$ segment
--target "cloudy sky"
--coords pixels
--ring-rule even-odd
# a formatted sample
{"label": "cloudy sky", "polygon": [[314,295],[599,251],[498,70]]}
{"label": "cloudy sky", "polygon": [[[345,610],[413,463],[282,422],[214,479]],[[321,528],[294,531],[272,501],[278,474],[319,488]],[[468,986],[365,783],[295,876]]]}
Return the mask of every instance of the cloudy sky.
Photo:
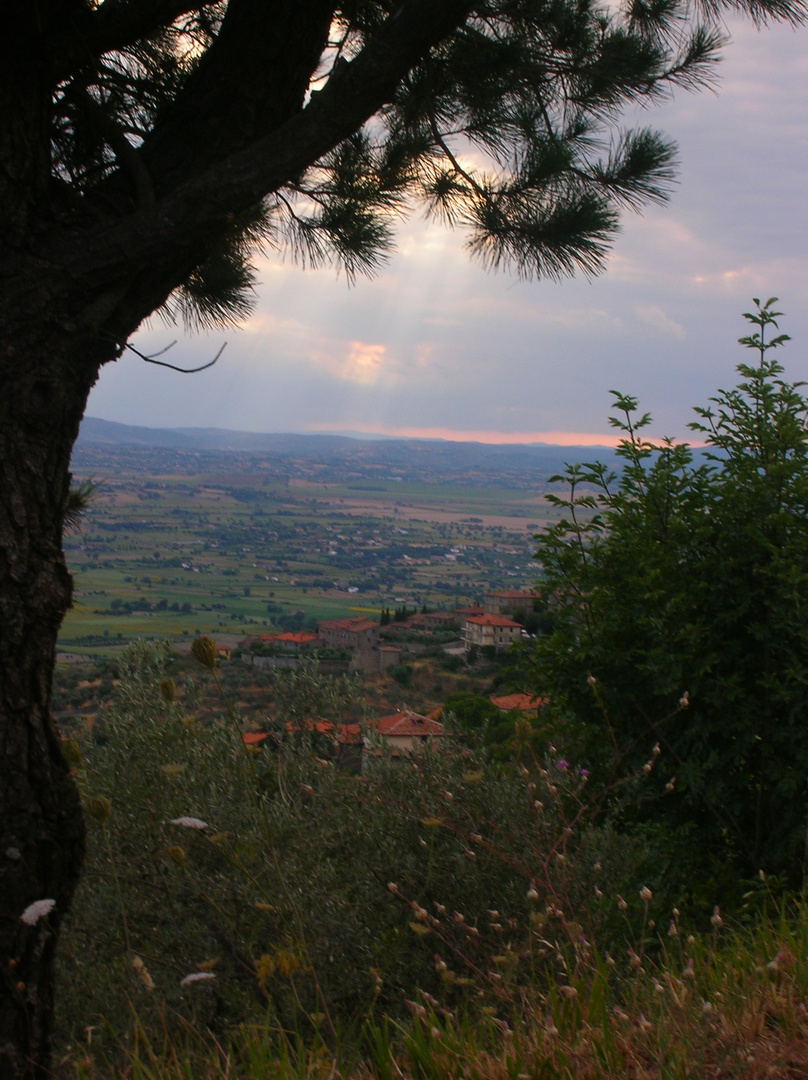
{"label": "cloudy sky", "polygon": [[641,120],[676,138],[680,148],[679,182],[668,205],[627,216],[606,272],[596,279],[524,283],[504,273],[487,274],[468,260],[461,235],[415,219],[400,228],[396,253],[378,277],[349,286],[331,270],[305,271],[269,256],[259,263],[261,284],[255,315],[239,330],[191,337],[155,321],[134,340],[143,351],[155,350],[180,335],[170,360],[190,366],[210,358],[226,339],[226,351],[214,369],[192,377],[145,365],[130,353],[104,370],[89,402],[88,415],[151,427],[210,426],[250,431],[376,433],[490,441],[591,443],[608,441],[609,389],[634,394],[655,417],[655,435],[685,436],[692,405],[703,404],[718,387],[732,385],[743,351],[737,344],[752,297],[780,297],[781,327],[795,339],[781,354],[789,378],[808,378],[808,31],[780,27],[757,33],[749,24],[731,23],[732,42],[723,56],[718,93],[679,94],[674,101],[643,114]]}

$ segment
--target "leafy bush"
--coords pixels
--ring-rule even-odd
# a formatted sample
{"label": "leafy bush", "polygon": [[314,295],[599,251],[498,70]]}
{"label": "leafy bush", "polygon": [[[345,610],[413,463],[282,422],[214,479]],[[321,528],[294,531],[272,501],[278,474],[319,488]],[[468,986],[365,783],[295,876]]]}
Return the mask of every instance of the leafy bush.
{"label": "leafy bush", "polygon": [[[808,403],[769,352],[787,339],[785,334],[766,341],[766,330],[777,325],[773,299],[744,316],[757,330],[740,342],[758,353],[757,365],[739,364],[740,384],[730,391],[719,391],[691,426],[708,444],[703,455],[666,439],[660,446],[641,438],[649,414],[638,417],[635,399],[616,394],[622,468],[618,476],[600,464],[568,466],[569,495],[551,499],[567,513],[539,539],[545,596],[552,597],[553,632],[538,641],[533,652],[537,690],[549,694],[556,714],[556,736],[590,763],[604,786],[648,763],[654,767],[646,797],[622,808],[622,820],[644,821],[667,848],[672,874],[701,881],[714,901],[738,888],[738,874],[752,876],[761,868],[798,881],[802,875],[808,804],[808,519]],[[655,742],[661,751],[658,762],[648,753]]]}

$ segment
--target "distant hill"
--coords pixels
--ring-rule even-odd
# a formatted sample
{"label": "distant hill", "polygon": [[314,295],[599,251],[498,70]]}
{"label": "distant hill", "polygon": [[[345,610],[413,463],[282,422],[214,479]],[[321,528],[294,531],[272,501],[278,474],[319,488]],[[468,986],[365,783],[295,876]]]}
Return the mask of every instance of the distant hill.
{"label": "distant hill", "polygon": [[76,449],[93,447],[162,449],[220,453],[240,453],[335,462],[366,467],[376,465],[406,472],[430,469],[440,474],[476,474],[504,476],[534,471],[543,475],[562,470],[565,463],[597,460],[612,463],[615,451],[606,447],[573,447],[544,444],[505,445],[425,439],[371,438],[367,439],[325,434],[276,434],[243,432],[214,428],[188,428],[162,429],[127,425],[86,416],[82,424]]}

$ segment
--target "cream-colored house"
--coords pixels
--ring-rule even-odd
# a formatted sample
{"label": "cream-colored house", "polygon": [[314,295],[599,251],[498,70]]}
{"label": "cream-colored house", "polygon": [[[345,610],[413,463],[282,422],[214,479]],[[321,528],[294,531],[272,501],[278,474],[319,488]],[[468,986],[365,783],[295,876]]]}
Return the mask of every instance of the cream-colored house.
{"label": "cream-colored house", "polygon": [[522,625],[506,616],[486,613],[481,615],[470,616],[465,619],[463,626],[463,633],[466,650],[469,651],[473,648],[494,648],[497,652],[507,650],[513,643],[521,639]]}

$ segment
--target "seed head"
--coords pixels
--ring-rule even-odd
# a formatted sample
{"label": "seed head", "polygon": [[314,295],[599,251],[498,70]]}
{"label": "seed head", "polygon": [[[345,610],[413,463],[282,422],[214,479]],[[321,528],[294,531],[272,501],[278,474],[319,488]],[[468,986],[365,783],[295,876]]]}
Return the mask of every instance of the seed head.
{"label": "seed head", "polygon": [[167,854],[174,863],[179,866],[183,866],[186,862],[187,857],[183,848],[177,845],[172,845],[167,850]]}
{"label": "seed head", "polygon": [[68,764],[72,766],[77,766],[81,764],[83,758],[81,748],[78,742],[75,738],[68,738],[62,744],[62,754]]}
{"label": "seed head", "polygon": [[98,823],[102,823],[109,818],[111,811],[111,805],[108,799],[103,796],[95,796],[86,800],[85,805],[85,809],[88,816]]}
{"label": "seed head", "polygon": [[215,642],[209,637],[203,636],[194,640],[191,650],[193,656],[201,665],[211,671],[213,671],[217,663],[218,658],[217,647]]}

